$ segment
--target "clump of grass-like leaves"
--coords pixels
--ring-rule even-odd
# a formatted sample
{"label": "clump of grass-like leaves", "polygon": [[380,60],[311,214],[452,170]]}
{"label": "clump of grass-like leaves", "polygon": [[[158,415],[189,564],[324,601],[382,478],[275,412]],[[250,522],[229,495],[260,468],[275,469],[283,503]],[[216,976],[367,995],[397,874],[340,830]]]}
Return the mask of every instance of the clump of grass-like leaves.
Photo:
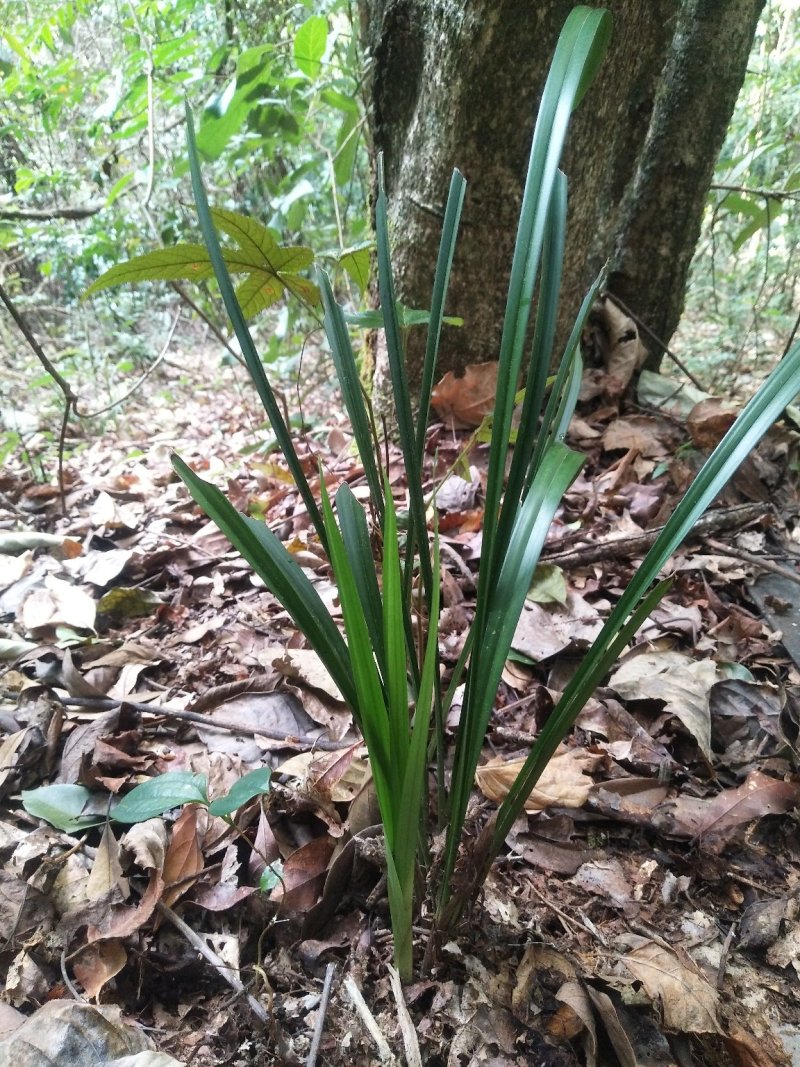
{"label": "clump of grass-like leaves", "polygon": [[[202,184],[191,119],[187,114],[192,182],[206,249],[245,359],[276,436],[331,566],[339,589],[345,633],[341,633],[314,588],[285,547],[264,523],[238,513],[219,490],[201,479],[179,457],[173,461],[188,490],[264,580],[321,658],[348,702],[367,747],[384,829],[390,907],[398,970],[406,978],[412,972],[412,922],[416,895],[425,889],[419,852],[427,816],[429,753],[436,751],[438,820],[447,827],[444,855],[428,893],[435,901],[438,926],[451,925],[479,886],[539,775],[592,692],[667,588],[667,582],[655,583],[660,569],[742,460],[797,391],[800,345],[796,345],[746,408],[701,471],[625,591],[537,739],[514,786],[481,839],[469,882],[454,895],[452,887],[470,792],[503,667],[541,549],[559,502],[581,466],[582,457],[562,443],[577,397],[581,375],[579,334],[600,282],[588,293],[548,391],[565,243],[567,180],[558,168],[571,112],[583,97],[603,57],[610,32],[609,14],[580,6],[569,15],[557,45],[536,122],[513,262],[500,352],[475,615],[463,653],[445,692],[440,689],[438,656],[439,560],[437,537],[428,533],[423,485],[423,448],[438,346],[465,185],[458,171],[452,176],[434,281],[421,390],[412,405],[403,357],[402,332],[393,285],[385,191],[379,166],[376,226],[379,289],[399,439],[406,467],[409,512],[402,557],[393,500],[378,454],[345,318],[323,270],[317,277],[332,356],[370,492],[370,514],[343,483],[331,502],[323,486],[321,502],[312,493],[239,305]],[[465,688],[449,788],[445,788],[443,723],[452,694],[463,680]],[[510,467],[507,462],[516,389],[522,375],[526,387]],[[382,560],[373,559],[370,520],[381,528]],[[411,611],[427,625],[427,636],[420,650]],[[528,321],[537,283],[536,317],[532,332]]]}

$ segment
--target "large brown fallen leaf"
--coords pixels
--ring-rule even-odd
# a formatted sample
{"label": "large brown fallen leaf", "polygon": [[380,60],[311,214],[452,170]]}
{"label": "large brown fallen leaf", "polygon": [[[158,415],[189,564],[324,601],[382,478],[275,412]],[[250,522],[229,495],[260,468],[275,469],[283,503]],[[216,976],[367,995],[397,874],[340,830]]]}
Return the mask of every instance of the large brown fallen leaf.
{"label": "large brown fallen leaf", "polygon": [[575,592],[569,591],[566,597],[566,604],[549,604],[546,609],[539,604],[527,600],[512,640],[512,649],[537,661],[548,659],[573,644],[589,644],[596,638],[602,627],[602,621],[596,608]]}
{"label": "large brown fallen leaf", "polygon": [[611,906],[626,910],[632,901],[632,887],[630,879],[618,860],[611,858],[603,858],[584,863],[570,881],[589,893],[605,898]]}
{"label": "large brown fallen leaf", "polygon": [[711,398],[697,402],[687,416],[687,426],[693,443],[697,448],[709,450],[715,447],[736,419],[739,410],[729,401],[718,398]]}
{"label": "large brown fallen leaf", "polygon": [[639,335],[636,323],[608,297],[604,297],[593,307],[592,322],[594,339],[602,355],[606,373],[604,392],[609,399],[620,397],[624,392],[634,373],[645,361],[647,353]]}
{"label": "large brown fallen leaf", "polygon": [[546,1021],[547,1032],[558,1042],[573,1041],[577,1038],[582,1038],[583,1048],[587,1067],[597,1067],[597,1035],[591,1002],[585,989],[578,980],[564,982],[555,995],[555,999],[559,1004],[558,1010]]}
{"label": "large brown fallen leaf", "polygon": [[[529,814],[537,813],[551,807],[579,808],[583,806],[594,784],[588,775],[604,758],[600,755],[593,755],[580,748],[569,749],[561,746],[550,761],[525,803],[525,811]],[[523,759],[507,761],[497,758],[476,770],[476,783],[486,797],[496,803],[503,802],[524,763]]]}
{"label": "large brown fallen leaf", "polygon": [[663,832],[681,837],[700,838],[706,847],[720,846],[737,827],[767,815],[782,814],[792,809],[800,800],[800,783],[783,781],[754,770],[740,787],[723,791],[710,799],[681,796],[660,805],[653,812],[653,825]]}
{"label": "large brown fallen leaf", "polygon": [[709,700],[710,689],[717,679],[717,666],[712,660],[698,660],[676,651],[655,651],[629,656],[609,680],[608,685],[626,700],[656,700],[664,702],[666,712],[679,719],[696,740],[706,758],[712,760]]}
{"label": "large brown fallen leaf", "polygon": [[634,450],[643,456],[657,458],[669,455],[674,446],[675,431],[674,426],[665,420],[654,416],[633,415],[625,418],[619,418],[610,423],[603,434],[602,441],[604,451]]}
{"label": "large brown fallen leaf", "polygon": [[152,870],[149,883],[137,906],[122,906],[110,912],[99,925],[88,925],[87,930],[87,940],[91,942],[116,938],[124,939],[137,931],[150,919],[164,891],[164,882],[160,872]]}
{"label": "large brown fallen leaf", "polygon": [[431,400],[432,406],[445,424],[456,428],[463,427],[476,427],[493,411],[497,382],[497,361],[466,366],[463,376],[457,377],[451,372],[446,373],[433,389]]}
{"label": "large brown fallen leaf", "polygon": [[738,1027],[734,1027],[724,1040],[730,1057],[731,1067],[791,1067],[799,1061],[790,1057],[777,1037],[771,1033],[759,1033],[757,1037]]}
{"label": "large brown fallen leaf", "polygon": [[120,941],[110,940],[103,942],[97,942],[86,947],[75,962],[73,967],[75,975],[81,983],[87,996],[91,999],[96,998],[104,986],[123,969],[127,961],[127,953]]}
{"label": "large brown fallen leaf", "polygon": [[640,1067],[630,1040],[617,1010],[617,1005],[608,993],[586,986],[586,991],[617,1057],[620,1067]]}
{"label": "large brown fallen leaf", "polygon": [[53,906],[50,900],[39,890],[11,874],[0,870],[0,939],[9,946],[35,938],[40,926],[49,929],[53,918]]}
{"label": "large brown fallen leaf", "polygon": [[169,846],[165,858],[163,872],[165,888],[162,900],[169,907],[182,896],[192,886],[194,877],[203,871],[204,861],[198,840],[198,817],[201,810],[197,805],[187,805],[174,825]]}
{"label": "large brown fallen leaf", "polygon": [[311,649],[290,649],[282,647],[264,649],[259,658],[273,667],[282,675],[323,692],[340,704],[344,702],[344,698],[317,653]]}
{"label": "large brown fallen leaf", "polygon": [[[209,752],[220,752],[238,756],[243,762],[256,762],[262,759],[264,751],[288,746],[281,741],[273,740],[278,737],[288,738],[317,736],[321,733],[320,729],[306,712],[296,696],[282,692],[267,693],[249,693],[226,701],[208,712],[209,727],[197,725],[197,732]],[[215,722],[248,728],[249,734],[215,730],[213,726]],[[263,739],[259,734],[259,729],[264,731]],[[255,731],[255,737],[249,731]]]}
{"label": "large brown fallen leaf", "polygon": [[316,902],[323,887],[328,866],[336,844],[330,837],[320,836],[310,841],[296,850],[286,859],[283,869],[282,882],[272,890],[271,899],[278,901],[283,914],[302,914],[310,909]]}
{"label": "large brown fallen leaf", "polygon": [[92,900],[107,899],[114,902],[121,902],[129,897],[129,882],[122,876],[119,845],[110,828],[106,824],[87,882],[87,896]]}
{"label": "large brown fallen leaf", "polygon": [[678,949],[672,950],[643,938],[635,938],[639,943],[621,959],[630,972],[641,982],[648,996],[659,1004],[666,1028],[681,1033],[719,1033],[716,1013],[718,997],[716,991],[691,960],[686,953]]}
{"label": "large brown fallen leaf", "polygon": [[93,631],[95,626],[96,606],[94,599],[79,587],[48,574],[41,586],[32,592],[25,600],[21,608],[21,621],[27,631],[34,633],[54,632],[58,626],[66,626],[74,630]]}

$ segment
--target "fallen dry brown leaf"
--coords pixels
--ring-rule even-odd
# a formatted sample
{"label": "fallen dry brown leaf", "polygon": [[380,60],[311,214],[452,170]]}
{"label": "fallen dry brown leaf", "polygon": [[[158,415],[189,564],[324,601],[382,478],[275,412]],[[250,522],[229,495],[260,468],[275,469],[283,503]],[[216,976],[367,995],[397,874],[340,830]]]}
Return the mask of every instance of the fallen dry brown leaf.
{"label": "fallen dry brown leaf", "polygon": [[714,1033],[719,1031],[717,1016],[718,993],[685,952],[677,948],[673,950],[645,939],[639,939],[641,943],[620,958],[623,963],[643,985],[649,997],[659,1005],[667,1029],[681,1033]]}
{"label": "fallen dry brown leaf", "polygon": [[127,951],[118,939],[92,943],[84,948],[74,964],[74,972],[81,984],[87,997],[94,999],[98,997],[103,987],[123,969],[127,962]]}
{"label": "fallen dry brown leaf", "polygon": [[162,875],[166,886],[161,900],[169,907],[188,891],[193,883],[194,877],[203,871],[204,860],[198,839],[198,821],[201,816],[205,819],[205,812],[196,805],[186,805],[174,825],[166,855]]}
{"label": "fallen dry brown leaf", "polygon": [[[551,807],[580,808],[585,802],[594,784],[588,775],[602,760],[602,756],[591,754],[582,749],[560,746],[525,802],[525,811],[531,815]],[[524,764],[524,759],[506,760],[498,758],[478,768],[476,775],[476,783],[486,797],[496,803],[501,803],[505,798]]]}
{"label": "fallen dry brown leaf", "polygon": [[709,800],[681,795],[660,805],[653,813],[653,825],[664,832],[699,839],[708,848],[713,842],[718,849],[737,827],[768,815],[782,814],[792,809],[800,799],[800,783],[773,778],[754,770],[740,787],[723,791]]}
{"label": "fallen dry brown leaf", "polygon": [[493,412],[496,390],[498,365],[495,360],[479,364],[473,364],[466,367],[462,376],[458,377],[452,372],[447,372],[434,387],[431,398],[432,406],[445,424],[455,428],[468,427],[476,427]]}

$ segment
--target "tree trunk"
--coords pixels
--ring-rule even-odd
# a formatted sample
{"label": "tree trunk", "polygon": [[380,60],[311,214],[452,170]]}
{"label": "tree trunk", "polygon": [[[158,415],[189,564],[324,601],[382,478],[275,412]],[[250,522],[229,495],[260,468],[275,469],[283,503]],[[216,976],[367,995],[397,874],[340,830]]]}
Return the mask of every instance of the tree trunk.
{"label": "tree trunk", "polygon": [[677,327],[682,312],[690,263],[699,237],[707,192],[745,74],[763,0],[692,0],[682,5],[677,28],[663,73],[645,142],[640,151],[634,179],[619,216],[609,289],[635,311],[650,330],[642,336],[650,354],[648,365],[657,370],[665,346]]}
{"label": "tree trunk", "polygon": [[[496,358],[533,120],[557,38],[573,0],[542,0],[534,5],[520,5],[517,0],[362,0],[364,37],[371,64],[371,130],[374,149],[384,153],[397,292],[403,303],[428,308],[446,194],[452,169],[457,166],[469,181],[447,311],[464,317],[464,327],[445,329],[440,354],[441,371]],[[570,210],[559,335],[563,341],[589,283],[612,252],[613,286],[640,317],[666,342],[677,324],[691,255],[698,235],[706,190],[741,83],[762,0],[607,0],[614,19],[612,42],[598,78],[573,117],[563,166],[570,181]],[[418,381],[425,331],[416,330],[409,336],[408,365],[410,381]],[[378,352],[375,387],[380,402],[383,365]]]}

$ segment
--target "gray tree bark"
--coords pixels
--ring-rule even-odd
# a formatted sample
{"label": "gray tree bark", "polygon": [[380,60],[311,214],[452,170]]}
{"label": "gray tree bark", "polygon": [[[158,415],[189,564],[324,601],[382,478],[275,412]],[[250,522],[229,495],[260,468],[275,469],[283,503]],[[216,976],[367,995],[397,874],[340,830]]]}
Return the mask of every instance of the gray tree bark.
{"label": "gray tree bark", "polygon": [[[362,0],[362,27],[370,68],[370,125],[373,148],[384,153],[397,290],[404,304],[428,308],[445,198],[452,168],[458,166],[469,182],[447,311],[464,317],[464,327],[445,329],[440,356],[441,371],[497,357],[507,283],[534,116],[558,34],[573,4],[572,0],[541,0],[533,5],[514,0]],[[698,236],[707,189],[744,74],[762,0],[606,0],[614,19],[612,42],[598,78],[574,115],[563,165],[570,185],[569,225],[559,335],[564,339],[588,285],[611,256],[610,286],[665,343],[680,318],[690,259]],[[417,380],[425,331],[411,333],[408,355],[409,377]],[[380,396],[382,366],[378,353],[375,385]]]}

